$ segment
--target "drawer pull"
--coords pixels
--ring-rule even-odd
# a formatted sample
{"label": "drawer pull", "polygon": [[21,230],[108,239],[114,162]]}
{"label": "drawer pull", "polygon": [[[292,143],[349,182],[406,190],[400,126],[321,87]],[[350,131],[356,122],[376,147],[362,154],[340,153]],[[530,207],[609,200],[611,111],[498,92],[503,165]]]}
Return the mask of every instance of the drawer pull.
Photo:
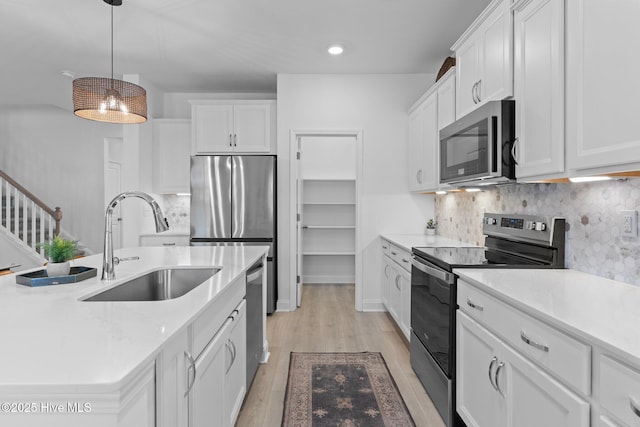
{"label": "drawer pull", "polygon": [[484,309],[484,307],[472,302],[468,297],[467,299],[467,305],[474,309],[478,310],[479,311],[483,311]]}
{"label": "drawer pull", "polygon": [[162,245],[165,246],[175,246],[176,244],[175,242],[169,243],[163,242]]}
{"label": "drawer pull", "polygon": [[407,259],[403,258],[402,257],[402,261],[405,263],[409,263],[409,261]]}
{"label": "drawer pull", "polygon": [[499,383],[499,374],[501,370],[505,365],[502,361],[498,365],[497,369],[496,367],[495,375],[494,379],[495,379],[496,390],[504,397],[504,394],[500,388]]}
{"label": "drawer pull", "polygon": [[387,248],[388,250],[388,246],[383,245],[382,248],[386,250]]}
{"label": "drawer pull", "polygon": [[497,391],[498,389],[496,385],[494,384],[492,374],[493,367],[497,361],[497,357],[495,355],[491,360],[488,370],[488,376],[491,384],[493,388]]}
{"label": "drawer pull", "polygon": [[537,343],[533,341],[527,337],[524,331],[521,331],[521,339],[527,344],[537,349],[545,352],[549,352],[549,347],[545,345]]}
{"label": "drawer pull", "polygon": [[640,405],[632,398],[629,399],[630,405],[630,407],[633,413],[638,417],[640,417]]}
{"label": "drawer pull", "polygon": [[391,251],[391,254],[395,256],[397,255],[397,253],[393,251]]}

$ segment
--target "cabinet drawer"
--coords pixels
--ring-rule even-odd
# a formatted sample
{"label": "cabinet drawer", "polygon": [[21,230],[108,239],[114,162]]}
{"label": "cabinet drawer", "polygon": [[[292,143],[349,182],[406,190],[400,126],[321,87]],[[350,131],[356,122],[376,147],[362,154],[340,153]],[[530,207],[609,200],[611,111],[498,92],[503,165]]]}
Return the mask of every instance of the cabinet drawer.
{"label": "cabinet drawer", "polygon": [[189,246],[189,236],[187,235],[141,235],[139,241],[140,246]]}
{"label": "cabinet drawer", "polygon": [[479,322],[505,339],[508,343],[522,354],[543,367],[565,382],[584,394],[589,396],[591,387],[591,347],[520,311],[464,282],[459,279],[458,284],[458,304],[461,309]]}
{"label": "cabinet drawer", "polygon": [[616,417],[627,426],[635,426],[640,425],[640,372],[621,364],[606,356],[602,356],[599,363],[600,397],[601,406],[612,415]]}
{"label": "cabinet drawer", "polygon": [[386,240],[382,239],[381,247],[383,255],[385,255],[390,256],[390,248],[391,244]]}
{"label": "cabinet drawer", "polygon": [[390,257],[407,271],[411,272],[411,254],[403,249],[402,249],[395,245],[391,244],[389,249],[390,253]]}
{"label": "cabinet drawer", "polygon": [[241,301],[246,293],[245,277],[243,274],[240,279],[229,285],[229,288],[222,294],[201,314],[196,319],[193,324],[193,355],[196,359],[212,338],[223,325],[227,318]]}

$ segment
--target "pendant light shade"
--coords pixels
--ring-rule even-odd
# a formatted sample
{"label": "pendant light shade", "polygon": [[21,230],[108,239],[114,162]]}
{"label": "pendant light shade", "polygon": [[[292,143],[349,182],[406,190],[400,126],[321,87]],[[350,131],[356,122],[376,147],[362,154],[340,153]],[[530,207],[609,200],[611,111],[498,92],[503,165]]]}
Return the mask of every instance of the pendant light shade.
{"label": "pendant light shade", "polygon": [[103,122],[130,124],[144,123],[147,119],[146,90],[140,86],[126,81],[97,77],[85,77],[73,80],[73,96],[74,114],[83,118]]}
{"label": "pendant light shade", "polygon": [[121,0],[102,0],[111,5],[111,78],[91,77],[78,78],[73,81],[73,98],[74,114],[85,119],[103,122],[126,124],[138,124],[147,121],[147,113],[146,90],[135,84],[113,78],[113,6],[121,5]]}

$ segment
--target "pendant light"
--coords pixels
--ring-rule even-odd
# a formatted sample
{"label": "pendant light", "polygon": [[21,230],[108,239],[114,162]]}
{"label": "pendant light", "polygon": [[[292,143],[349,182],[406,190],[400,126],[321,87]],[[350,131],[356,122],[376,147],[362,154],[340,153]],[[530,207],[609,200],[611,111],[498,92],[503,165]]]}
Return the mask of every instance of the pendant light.
{"label": "pendant light", "polygon": [[111,6],[111,78],[91,77],[78,78],[73,81],[73,96],[74,114],[80,117],[91,120],[110,123],[133,124],[144,123],[147,119],[147,106],[145,89],[135,84],[113,78],[113,7],[122,5],[122,0],[102,0]]}

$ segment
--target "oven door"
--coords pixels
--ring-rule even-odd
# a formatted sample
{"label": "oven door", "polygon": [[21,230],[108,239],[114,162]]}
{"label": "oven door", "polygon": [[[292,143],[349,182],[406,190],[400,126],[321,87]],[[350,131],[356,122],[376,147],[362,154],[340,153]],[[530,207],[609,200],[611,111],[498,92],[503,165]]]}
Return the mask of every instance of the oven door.
{"label": "oven door", "polygon": [[452,378],[451,369],[454,365],[452,346],[455,341],[454,319],[456,304],[456,296],[455,275],[440,268],[415,255],[412,260],[411,289],[411,327],[414,334],[421,342],[448,378]]}

